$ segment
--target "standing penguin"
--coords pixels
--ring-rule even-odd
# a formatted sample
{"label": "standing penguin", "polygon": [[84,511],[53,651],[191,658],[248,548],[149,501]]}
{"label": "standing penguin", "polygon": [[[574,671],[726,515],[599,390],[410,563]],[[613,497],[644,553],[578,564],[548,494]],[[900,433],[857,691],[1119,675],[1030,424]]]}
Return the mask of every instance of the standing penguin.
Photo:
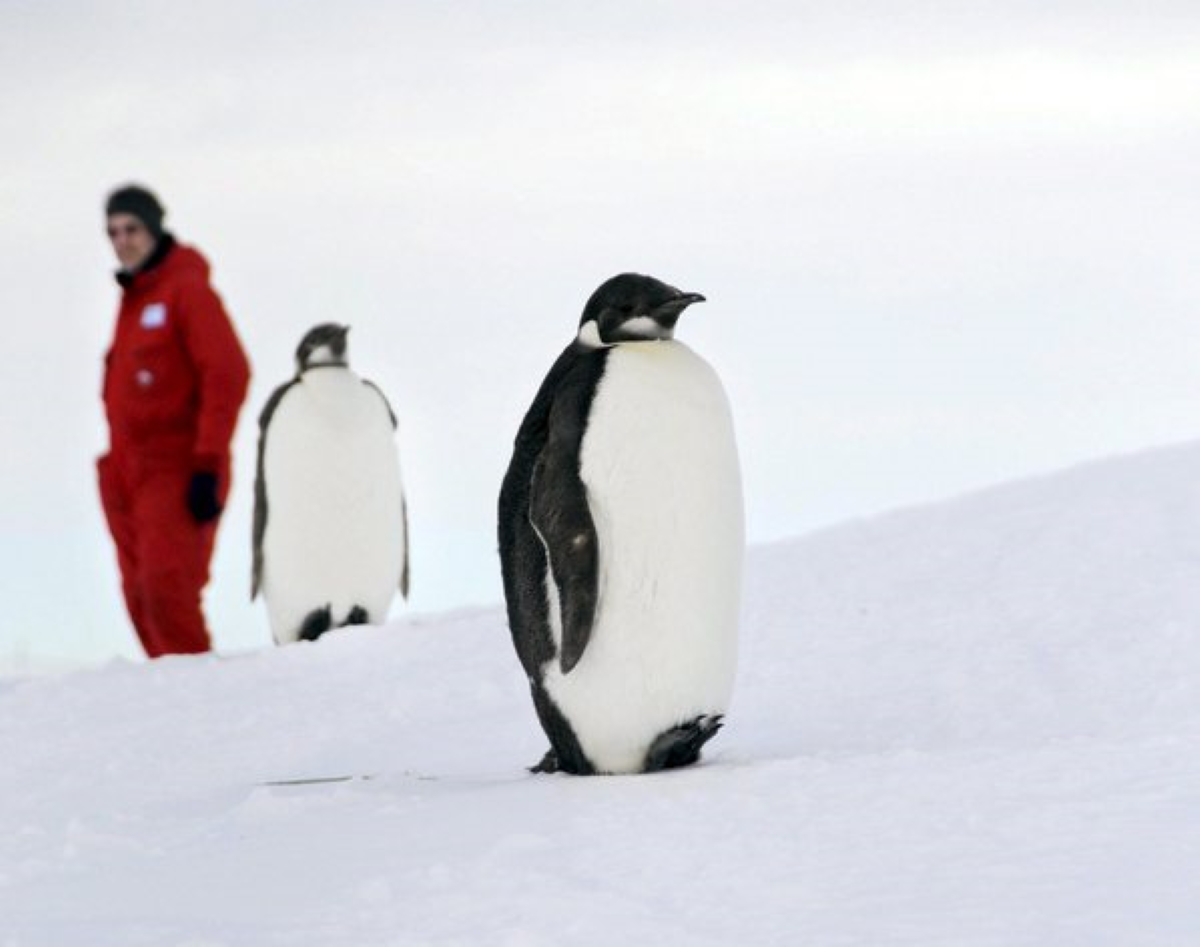
{"label": "standing penguin", "polygon": [[254,511],[252,600],[261,589],[267,605],[273,635],[278,644],[315,639],[332,627],[383,621],[397,588],[407,597],[409,580],[407,518],[395,436],[396,418],[381,390],[349,369],[346,353],[348,327],[322,323],[306,333],[296,351],[296,377],[275,390],[261,413]]}
{"label": "standing penguin", "polygon": [[672,336],[680,313],[704,296],[682,292],[646,275],[622,274],[602,283],[586,304],[577,336],[551,368],[521,425],[499,499],[499,541],[509,622],[515,648],[528,676],[537,713],[552,746],[534,772],[621,773],[650,771],[691,764],[720,726],[733,686],[744,538],[740,473],[728,401],[712,367]]}

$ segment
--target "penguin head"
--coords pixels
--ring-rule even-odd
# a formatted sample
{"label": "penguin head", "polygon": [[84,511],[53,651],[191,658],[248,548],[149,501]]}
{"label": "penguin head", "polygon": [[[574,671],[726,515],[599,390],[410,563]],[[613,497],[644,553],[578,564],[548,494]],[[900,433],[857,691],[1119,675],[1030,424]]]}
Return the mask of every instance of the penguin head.
{"label": "penguin head", "polygon": [[593,346],[630,342],[667,340],[672,339],[676,322],[684,310],[693,303],[705,301],[705,297],[696,293],[685,293],[652,277],[639,274],[627,273],[612,277],[598,287],[587,302],[581,319],[578,339]]}
{"label": "penguin head", "polygon": [[320,365],[333,365],[344,366],[348,364],[346,354],[346,337],[350,327],[331,323],[324,323],[314,327],[305,334],[296,351],[297,374],[302,373],[312,367]]}

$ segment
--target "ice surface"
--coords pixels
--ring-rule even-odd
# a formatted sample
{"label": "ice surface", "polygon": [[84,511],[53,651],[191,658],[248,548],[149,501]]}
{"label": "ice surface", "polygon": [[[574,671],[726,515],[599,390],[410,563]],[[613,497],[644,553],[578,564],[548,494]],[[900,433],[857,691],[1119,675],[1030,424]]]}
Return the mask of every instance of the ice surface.
{"label": "ice surface", "polygon": [[[0,945],[604,945],[638,943],[705,945],[1193,945],[1200,942],[1200,446],[1189,445],[1104,462],[750,551],[741,668],[728,723],[698,768],[653,776],[579,778],[525,773],[545,749],[499,609],[336,632],[319,642],[235,657],[174,658],[62,675],[0,679]],[[304,786],[268,786],[269,781],[353,774],[364,778]]]}

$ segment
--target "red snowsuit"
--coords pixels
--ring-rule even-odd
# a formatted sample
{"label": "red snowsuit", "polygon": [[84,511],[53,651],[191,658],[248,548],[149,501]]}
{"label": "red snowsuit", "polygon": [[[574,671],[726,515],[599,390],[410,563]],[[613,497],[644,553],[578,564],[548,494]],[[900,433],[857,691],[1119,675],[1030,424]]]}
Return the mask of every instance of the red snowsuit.
{"label": "red snowsuit", "polygon": [[107,354],[103,398],[110,429],[110,452],[98,460],[99,487],[106,518],[116,546],[126,606],[147,656],[208,651],[211,645],[201,606],[201,593],[207,582],[217,520],[198,525],[187,506],[187,493],[193,472],[208,471],[218,475],[218,495],[223,503],[230,483],[230,444],[249,381],[249,364],[219,297],[208,283],[209,265],[197,251],[164,235],[147,264],[135,274],[117,277],[124,289],[112,344]]}

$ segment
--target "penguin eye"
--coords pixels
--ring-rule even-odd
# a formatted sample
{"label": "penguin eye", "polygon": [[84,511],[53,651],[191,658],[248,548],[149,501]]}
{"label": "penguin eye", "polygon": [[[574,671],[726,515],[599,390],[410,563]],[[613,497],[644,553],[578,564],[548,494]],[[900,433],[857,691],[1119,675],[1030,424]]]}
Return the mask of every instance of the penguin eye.
{"label": "penguin eye", "polygon": [[633,306],[631,303],[627,303],[617,308],[621,313],[627,315],[631,314],[633,310]]}

